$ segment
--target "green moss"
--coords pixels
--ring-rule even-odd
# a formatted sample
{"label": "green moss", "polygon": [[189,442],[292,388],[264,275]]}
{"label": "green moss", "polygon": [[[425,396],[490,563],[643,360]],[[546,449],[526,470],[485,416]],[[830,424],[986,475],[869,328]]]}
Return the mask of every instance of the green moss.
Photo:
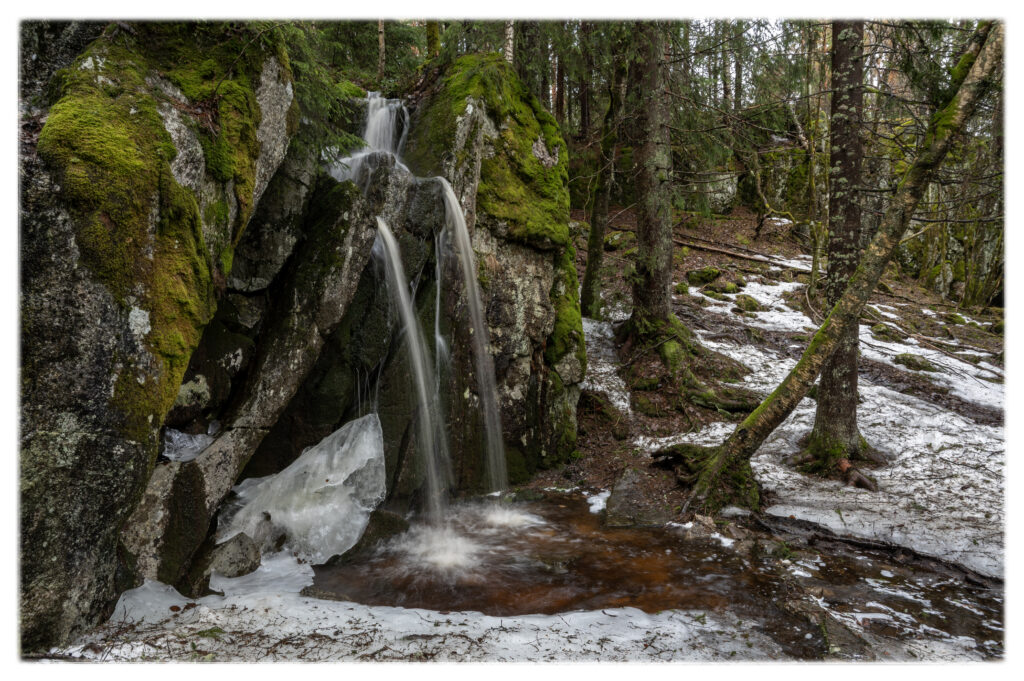
{"label": "green moss", "polygon": [[642,394],[637,393],[631,396],[634,408],[641,413],[653,417],[661,417],[665,415],[665,410],[652,402],[649,398]]}
{"label": "green moss", "polygon": [[951,324],[964,325],[967,323],[965,318],[959,314],[955,313],[949,313],[943,316],[944,320]]}
{"label": "green moss", "polygon": [[739,289],[737,285],[733,282],[714,281],[706,285],[706,289],[715,291],[720,293],[731,294],[738,293]]}
{"label": "green moss", "polygon": [[680,282],[675,285],[674,290],[676,294],[683,295],[689,295],[689,288],[687,282]]}
{"label": "green moss", "polygon": [[354,99],[365,98],[367,95],[366,91],[358,85],[348,80],[342,80],[336,84],[336,88],[341,96],[344,97]]}
{"label": "green moss", "polygon": [[604,245],[604,250],[609,251],[614,251],[634,247],[636,242],[636,237],[633,232],[619,231],[612,231],[605,236]]}
{"label": "green moss", "polygon": [[736,296],[734,301],[737,307],[746,312],[755,312],[761,310],[761,306],[757,300],[751,296],[746,294],[741,294]]}
{"label": "green moss", "polygon": [[872,336],[878,339],[885,341],[896,342],[904,340],[907,336],[889,324],[883,323],[879,323],[871,327]]}
{"label": "green moss", "polygon": [[551,300],[555,310],[555,321],[553,330],[546,343],[545,352],[545,360],[551,366],[555,366],[568,352],[574,352],[582,368],[586,369],[586,347],[582,327],[582,319],[579,302],[579,287],[575,264],[576,252],[574,246],[568,245],[557,258],[555,264],[555,279],[551,294]]}
{"label": "green moss", "polygon": [[938,367],[923,357],[910,353],[903,353],[898,355],[894,358],[894,362],[905,366],[915,371],[919,371],[934,372],[939,371]]}
{"label": "green moss", "polygon": [[[464,115],[471,97],[477,107],[482,103],[499,133],[494,143],[495,153],[482,161],[477,196],[477,209],[508,225],[511,238],[541,248],[563,246],[569,243],[568,153],[557,124],[518,78],[513,68],[498,54],[462,56],[450,65],[436,88],[423,105],[423,112],[411,133],[406,154],[410,167],[419,174],[440,174],[440,160],[450,154],[458,118]],[[535,144],[542,155],[558,161],[547,163],[534,152]]]}
{"label": "green moss", "polygon": [[698,270],[692,270],[687,273],[687,281],[694,286],[701,286],[710,283],[721,275],[720,269],[708,266]]}

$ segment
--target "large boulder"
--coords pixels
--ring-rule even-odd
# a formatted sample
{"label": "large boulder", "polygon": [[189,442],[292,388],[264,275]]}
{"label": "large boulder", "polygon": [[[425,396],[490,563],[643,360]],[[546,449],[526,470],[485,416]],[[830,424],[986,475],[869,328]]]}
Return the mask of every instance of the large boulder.
{"label": "large boulder", "polygon": [[[117,597],[118,533],[140,496],[156,459],[161,425],[176,399],[188,361],[215,309],[217,287],[230,272],[233,250],[270,178],[280,163],[296,120],[290,73],[276,46],[254,46],[233,66],[226,56],[239,54],[248,37],[236,34],[209,40],[216,25],[142,24],[130,29],[114,24],[46,82],[42,111],[23,109],[21,159],[21,415],[21,644],[26,651],[60,643],[109,614]],[[67,30],[73,41],[82,41],[83,31]]]}

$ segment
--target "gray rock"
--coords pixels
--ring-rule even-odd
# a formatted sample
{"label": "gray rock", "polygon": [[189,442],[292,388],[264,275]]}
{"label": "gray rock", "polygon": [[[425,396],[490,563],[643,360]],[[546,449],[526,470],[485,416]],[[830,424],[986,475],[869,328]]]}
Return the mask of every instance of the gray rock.
{"label": "gray rock", "polygon": [[207,575],[216,572],[225,577],[233,578],[245,575],[254,571],[259,567],[261,559],[260,549],[253,540],[246,533],[240,533],[215,547],[210,556]]}
{"label": "gray rock", "polygon": [[255,571],[260,565],[261,555],[258,545],[246,533],[239,533],[220,544],[214,544],[211,538],[207,540],[191,562],[188,569],[175,586],[183,595],[192,598],[198,598],[211,593],[209,586],[210,578],[214,572],[226,577],[238,577]]}
{"label": "gray rock", "polygon": [[643,488],[644,474],[635,468],[627,468],[616,481],[606,504],[605,525],[609,527],[631,527],[660,526],[671,520],[672,515],[669,509],[649,500]]}

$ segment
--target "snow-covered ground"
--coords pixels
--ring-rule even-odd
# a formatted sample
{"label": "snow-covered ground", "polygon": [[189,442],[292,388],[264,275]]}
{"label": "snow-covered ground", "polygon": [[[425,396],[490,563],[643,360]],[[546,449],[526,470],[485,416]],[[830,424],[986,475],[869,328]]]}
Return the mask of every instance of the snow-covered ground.
{"label": "snow-covered ground", "polygon": [[[758,480],[776,499],[766,513],[816,522],[840,533],[891,542],[965,565],[987,575],[1003,576],[1004,477],[1005,443],[1003,428],[977,424],[970,419],[920,399],[860,379],[859,428],[870,444],[892,456],[890,464],[872,471],[881,489],[876,493],[800,474],[785,463],[785,459],[800,450],[796,442],[813,427],[816,402],[805,398],[781,426],[767,439],[751,462]],[[892,358],[904,351],[922,355],[942,369],[927,375],[966,400],[990,407],[1003,408],[1003,384],[982,380],[979,375],[997,369],[989,365],[976,366],[915,345],[878,341],[862,328],[863,355],[893,364]],[[751,344],[743,346],[701,338],[705,346],[738,360],[753,370],[745,379],[745,386],[764,395],[773,390],[796,362]],[[800,285],[789,283],[769,284],[751,283],[743,290],[769,309],[753,318],[743,318],[744,324],[779,330],[803,331],[815,326],[808,317],[783,305],[782,294]],[[698,432],[662,438],[637,437],[634,444],[648,451],[678,442],[712,444],[723,441],[736,426],[726,423],[713,423]],[[731,303],[710,300],[709,307],[731,308]]]}

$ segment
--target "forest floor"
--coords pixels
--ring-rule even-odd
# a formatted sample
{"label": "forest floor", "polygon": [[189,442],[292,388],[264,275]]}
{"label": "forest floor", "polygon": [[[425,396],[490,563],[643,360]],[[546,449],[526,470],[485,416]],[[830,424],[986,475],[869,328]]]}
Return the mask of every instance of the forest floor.
{"label": "forest floor", "polygon": [[[1002,320],[1002,309],[962,310],[916,283],[900,280],[892,266],[861,318],[859,425],[869,444],[889,456],[889,464],[869,471],[879,480],[879,493],[844,486],[837,481],[803,475],[787,464],[813,426],[815,401],[808,396],[760,449],[752,462],[768,515],[811,521],[842,534],[891,543],[954,561],[988,576],[1002,578],[1004,509],[1003,336],[990,329]],[[675,229],[674,283],[687,282],[687,274],[712,268],[720,273],[713,280],[672,295],[676,314],[694,332],[704,347],[743,363],[750,371],[739,384],[761,397],[773,390],[797,361],[822,318],[820,298],[807,293],[811,264],[786,221],[769,219],[755,238],[756,217],[741,208],[734,215],[703,218],[682,214]],[[631,212],[613,210],[603,275],[604,320],[584,319],[589,364],[580,413],[580,457],[568,469],[543,473],[532,484],[538,488],[568,477],[581,487],[610,490],[627,466],[643,471],[644,496],[676,515],[688,496],[671,472],[654,467],[650,452],[681,441],[709,445],[723,441],[743,415],[681,402],[674,386],[663,381],[655,389],[630,390],[622,365],[633,360],[614,345],[613,325],[627,318],[630,292],[621,272],[630,265],[634,224]],[[586,264],[585,234],[577,234],[578,269],[582,272]],[[757,301],[756,311],[740,310],[736,299],[745,295]],[[714,375],[720,361],[713,357],[694,361],[716,364],[711,372],[694,365],[696,375]]]}
{"label": "forest floor", "polygon": [[[633,216],[625,210],[615,218],[605,254],[604,319],[584,319],[589,365],[579,409],[579,454],[566,466],[542,472],[515,494],[534,513],[550,512],[547,536],[579,541],[612,557],[630,531],[646,532],[616,567],[619,573],[648,572],[655,583],[680,582],[690,606],[584,608],[545,614],[498,616],[478,612],[372,605],[308,597],[314,569],[286,553],[265,556],[258,572],[231,580],[216,577],[211,586],[224,594],[188,600],[166,585],[150,582],[123,595],[111,620],[67,649],[51,651],[51,659],[130,661],[432,660],[437,661],[638,661],[746,659],[977,660],[1003,656],[1003,588],[1004,463],[1002,335],[991,332],[1002,311],[959,310],[921,287],[889,275],[871,301],[861,327],[860,428],[871,445],[889,455],[889,463],[869,470],[880,485],[875,493],[800,473],[787,463],[814,422],[815,400],[807,397],[760,449],[751,463],[763,495],[761,515],[730,508],[718,519],[680,515],[688,493],[671,472],[655,466],[650,452],[673,442],[717,443],[726,437],[743,415],[680,401],[674,385],[641,380],[658,370],[633,350],[615,345],[614,326],[628,317],[630,294],[621,272],[631,263]],[[674,310],[708,352],[693,371],[711,387],[741,387],[760,397],[770,392],[796,362],[820,319],[820,300],[805,292],[811,263],[783,221],[767,221],[756,239],[753,215],[680,218],[673,282],[687,282],[687,272],[718,269],[713,280],[676,290]],[[585,267],[585,234],[577,230],[578,269]],[[570,524],[558,525],[551,519],[577,508]],[[661,554],[679,553],[675,566]]]}

